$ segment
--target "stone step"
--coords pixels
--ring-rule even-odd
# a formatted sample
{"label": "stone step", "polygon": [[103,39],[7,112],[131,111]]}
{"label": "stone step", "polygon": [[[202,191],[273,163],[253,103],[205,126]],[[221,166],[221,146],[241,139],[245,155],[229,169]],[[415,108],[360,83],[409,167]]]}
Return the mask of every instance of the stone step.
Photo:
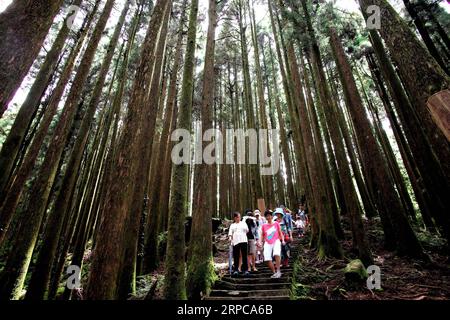
{"label": "stone step", "polygon": [[217,281],[214,287],[215,290],[247,290],[245,291],[252,290],[258,291],[261,290],[272,290],[285,289],[289,289],[292,284],[288,282],[284,282],[274,283],[275,282],[267,283],[253,283],[249,284],[241,283],[232,283],[224,281]]}
{"label": "stone step", "polygon": [[273,284],[284,283],[289,282],[290,277],[284,277],[276,279],[273,279],[269,277],[249,278],[234,278],[227,276],[221,278],[221,281],[230,283],[231,284]]}
{"label": "stone step", "polygon": [[209,297],[205,297],[205,300],[227,300],[231,301],[236,300],[290,300],[290,293],[291,279],[293,271],[293,264],[296,256],[301,252],[300,247],[301,243],[297,238],[291,245],[291,253],[290,266],[286,268],[281,268],[282,277],[277,279],[271,278],[272,272],[266,263],[257,264],[258,272],[245,276],[242,274],[235,276],[226,275],[217,281]]}
{"label": "stone step", "polygon": [[[268,272],[272,270],[269,267],[265,266],[261,266],[257,268],[258,270],[259,271],[255,273],[262,272]],[[293,267],[290,263],[289,267],[281,267],[281,272],[286,271],[293,271]]]}
{"label": "stone step", "polygon": [[[210,297],[205,297],[204,300],[215,301],[231,301],[248,300],[252,301],[253,300],[262,300],[261,297],[257,296],[251,297],[244,297],[222,296],[212,296],[214,297],[208,296]],[[264,300],[290,300],[290,296],[288,295],[283,295],[279,296],[270,296],[264,297],[263,301]]]}
{"label": "stone step", "polygon": [[251,297],[259,297],[264,300],[266,297],[275,296],[290,296],[290,289],[266,290],[215,290],[215,289],[210,292],[210,297],[246,297],[244,298]]}
{"label": "stone step", "polygon": [[[270,270],[272,269],[266,268],[268,269],[258,269],[258,272],[249,273],[252,275],[261,274],[259,273],[268,274],[272,274],[274,273]],[[291,273],[293,272],[293,268],[289,267],[290,268],[281,268],[280,270],[282,274],[285,273]]]}
{"label": "stone step", "polygon": [[[235,276],[231,276],[231,277],[236,279],[249,278],[269,278],[273,275],[272,271],[260,271],[260,272],[252,274],[250,274],[246,276],[242,274]],[[282,277],[292,275],[292,270],[287,270],[283,272],[283,270],[280,272],[282,273]]]}

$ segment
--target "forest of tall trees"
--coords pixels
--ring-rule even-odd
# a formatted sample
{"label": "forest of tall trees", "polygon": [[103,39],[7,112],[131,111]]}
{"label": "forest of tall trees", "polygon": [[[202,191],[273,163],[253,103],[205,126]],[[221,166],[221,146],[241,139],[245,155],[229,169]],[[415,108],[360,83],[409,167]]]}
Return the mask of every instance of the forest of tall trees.
{"label": "forest of tall trees", "polygon": [[[0,300],[115,300],[136,299],[201,300],[229,290],[223,278],[228,266],[228,231],[237,213],[260,212],[261,216],[280,207],[295,220],[299,212],[307,213],[309,224],[300,240],[292,239],[290,260],[292,273],[273,289],[267,281],[260,285],[266,292],[289,284],[291,299],[352,299],[353,295],[338,290],[337,278],[348,279],[344,271],[356,265],[364,270],[374,265],[400,282],[376,293],[360,287],[355,290],[380,299],[450,298],[450,4],[437,0],[363,0],[333,1],[319,0],[16,0],[0,2]],[[231,281],[235,295],[258,298],[252,281]],[[423,270],[424,281],[410,284],[406,274]],[[338,297],[316,285],[328,281],[341,293]],[[408,284],[422,288],[417,297],[405,291]]]}

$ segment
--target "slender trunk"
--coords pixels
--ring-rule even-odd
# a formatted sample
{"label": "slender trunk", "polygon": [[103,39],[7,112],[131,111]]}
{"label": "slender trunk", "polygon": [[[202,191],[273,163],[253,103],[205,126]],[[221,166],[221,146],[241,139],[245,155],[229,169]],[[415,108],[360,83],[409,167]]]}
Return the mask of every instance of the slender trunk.
{"label": "slender trunk", "polygon": [[[70,198],[73,193],[82,159],[83,151],[85,149],[92,121],[100,99],[105,80],[111,64],[114,53],[129,7],[129,2],[126,2],[121,15],[115,29],[98,75],[96,84],[89,104],[86,110],[74,147],[73,147],[70,159],[66,167],[66,173],[63,179],[62,185],[46,225],[47,225],[40,252],[27,291],[26,299],[35,299],[42,300],[48,285],[50,270],[57,246],[57,241],[59,237],[64,219],[64,214],[66,213],[70,203]],[[118,61],[115,68],[114,74],[117,71]],[[119,53],[119,60],[121,54]]]}
{"label": "slender trunk", "polygon": [[[213,175],[217,173],[211,169],[214,168],[206,163],[201,163],[195,173],[194,186],[192,224],[189,247],[189,253],[187,267],[187,273],[186,288],[189,299],[200,300],[202,294],[208,294],[215,278],[214,266],[212,254],[212,209],[213,205],[212,201],[216,201],[216,195],[211,193],[211,185],[213,181]],[[202,137],[204,132],[212,127],[213,123],[212,114],[214,103],[215,71],[215,33],[217,25],[217,13],[216,0],[210,0],[208,13],[209,15],[209,24],[207,34],[202,101],[201,109],[202,129]],[[202,151],[209,143],[203,142]]]}
{"label": "slender trunk", "polygon": [[[308,171],[304,154],[305,152],[302,140],[300,127],[295,125],[295,123],[299,123],[298,119],[298,115],[293,105],[293,99],[288,79],[290,78],[290,69],[285,67],[286,55],[284,57],[284,62],[281,50],[280,40],[282,33],[278,31],[275,22],[275,16],[276,12],[273,7],[273,4],[269,3],[269,10],[271,21],[271,25],[275,41],[275,46],[280,67],[282,78],[283,87],[286,99],[291,125],[293,141],[295,145],[295,149],[294,156],[301,168],[300,169],[296,178],[298,181],[298,195],[301,199],[306,196],[312,205],[314,202],[314,197],[311,191],[311,185],[308,174]],[[285,161],[287,166],[291,166],[289,161],[292,157],[287,152]],[[271,58],[272,62],[274,60],[272,56]]]}
{"label": "slender trunk", "polygon": [[389,120],[401,154],[407,172],[417,201],[425,224],[429,230],[433,232],[435,229],[434,224],[431,219],[431,214],[429,205],[423,192],[423,182],[419,182],[420,173],[418,170],[416,161],[413,157],[410,147],[402,130],[402,128],[392,106],[387,90],[383,82],[383,79],[379,68],[375,61],[373,54],[368,54],[366,57],[374,80],[381,99],[385,108],[386,114]]}
{"label": "slender trunk", "polygon": [[[188,203],[189,177],[189,163],[183,163],[179,164],[173,164],[171,182],[171,195],[169,207],[168,222],[167,251],[165,262],[166,264],[164,290],[164,297],[167,299],[186,299],[185,276],[185,238],[184,225],[187,214]],[[191,121],[192,117],[194,78],[194,67],[196,46],[197,24],[197,20],[199,5],[197,0],[192,0],[191,5],[186,52],[185,58],[180,106],[176,128],[191,131]],[[182,150],[190,153],[190,146]]]}
{"label": "slender trunk", "polygon": [[[171,158],[171,154],[173,143],[169,134],[166,141],[166,146],[164,160],[164,165],[162,171],[163,173],[161,179],[162,180],[159,198],[160,199],[157,210],[158,214],[158,229],[161,233],[167,230],[168,214],[169,201],[171,184],[171,175],[172,169]],[[173,105],[171,117],[170,127],[168,131],[170,134],[175,128],[178,115],[178,109],[176,95],[177,88],[175,88],[175,94],[172,101]],[[157,255],[156,257],[159,262],[162,258]]]}
{"label": "slender trunk", "polygon": [[428,99],[434,94],[450,87],[450,77],[443,71],[430,54],[409,28],[405,21],[401,19],[392,6],[385,0],[359,0],[364,15],[369,5],[376,5],[381,8],[381,28],[379,32],[381,36],[384,40],[393,60],[397,65],[399,73],[412,104],[414,110],[420,118],[421,123],[437,157],[442,166],[443,172],[447,180],[450,181],[450,145],[443,132],[436,124],[428,108],[427,103]]}
{"label": "slender trunk", "polygon": [[[320,107],[326,110],[331,109],[328,103],[331,100],[323,66],[322,60],[316,38],[307,6],[306,1],[302,1],[303,11],[305,15],[306,25],[309,37],[310,45],[313,61],[313,74],[314,74],[319,95]],[[331,178],[326,165],[325,152],[323,149],[323,143],[320,143],[317,150],[318,159],[324,173],[324,177],[322,181],[324,187],[331,206],[330,210],[334,221],[334,227],[336,231],[336,235],[340,238],[343,238],[343,233],[340,222],[338,213],[338,209],[331,182]],[[334,166],[336,165],[333,153],[333,149],[329,149],[329,153]],[[345,199],[344,203],[340,203],[341,207],[345,208]],[[337,127],[336,126],[332,126],[331,130]],[[298,11],[300,9],[293,7]],[[342,141],[337,142],[342,144]],[[323,112],[327,115],[329,113]]]}
{"label": "slender trunk", "polygon": [[[346,215],[346,208],[343,187],[339,176],[336,159],[333,149],[332,142],[330,135],[332,130],[329,129],[329,124],[327,124],[324,109],[325,106],[329,111],[331,107],[330,107],[329,103],[333,103],[334,99],[326,100],[323,104],[320,99],[320,92],[324,92],[325,89],[328,95],[328,91],[327,82],[319,85],[323,87],[319,91],[316,79],[320,79],[318,75],[314,75],[314,73],[319,73],[313,67],[310,60],[310,53],[306,50],[306,57],[311,74],[313,85],[319,102],[314,107],[314,102],[311,96],[311,86],[307,81],[306,86],[311,107],[311,112],[314,116],[314,108],[317,113],[318,120],[322,128],[323,135],[323,139],[325,142],[328,150],[329,164],[334,185],[337,202],[339,204],[340,214],[344,216]],[[320,59],[320,68],[323,68],[322,63]],[[316,134],[320,139],[320,131]],[[325,75],[322,75],[321,80],[325,79]],[[308,78],[305,73],[306,82]],[[321,140],[319,143],[324,144]],[[305,67],[302,68],[306,71]],[[303,60],[301,60],[303,66]]]}
{"label": "slender trunk", "polygon": [[365,114],[361,98],[358,91],[350,66],[339,38],[335,33],[331,35],[331,43],[334,55],[341,79],[347,103],[352,117],[353,123],[357,132],[357,137],[361,151],[362,160],[365,164],[372,183],[374,184],[372,189],[376,191],[377,210],[379,210],[385,232],[385,238],[387,246],[398,250],[399,254],[405,254],[410,256],[423,258],[424,254],[421,246],[414,233],[404,212],[394,186],[390,183],[390,179],[387,167],[381,154],[370,128],[370,124]]}
{"label": "slender trunk", "polygon": [[425,12],[431,21],[434,25],[437,30],[439,35],[444,43],[447,54],[449,54],[450,52],[450,38],[447,32],[441,24],[433,13],[429,11],[428,11],[426,12]]}
{"label": "slender trunk", "polygon": [[174,113],[177,88],[178,73],[182,58],[182,46],[184,25],[186,18],[186,11],[184,10],[187,6],[187,0],[184,0],[182,14],[180,18],[177,43],[175,50],[174,64],[172,66],[172,70],[169,87],[163,130],[161,134],[160,145],[157,159],[158,169],[155,173],[154,181],[160,181],[164,185],[160,189],[153,186],[148,186],[151,191],[150,198],[149,219],[146,225],[145,232],[146,237],[145,242],[143,262],[143,274],[148,273],[156,268],[158,264],[157,247],[158,234],[160,230],[159,226],[160,216],[163,213],[158,209],[162,207],[161,202],[162,190],[166,188],[167,182],[171,177],[167,175],[166,160],[167,162],[166,154],[170,144],[170,138],[172,118]]}
{"label": "slender trunk", "polygon": [[53,184],[61,157],[78,107],[84,85],[88,76],[89,70],[108,19],[114,4],[114,0],[108,0],[98,21],[94,31],[77,72],[57,126],[53,135],[52,141],[48,149],[37,179],[31,188],[29,204],[24,212],[27,217],[27,223],[22,224],[16,236],[16,244],[14,249],[8,257],[6,266],[2,273],[2,285],[0,291],[2,298],[17,298],[21,291],[31,258],[32,253],[38,237],[39,230],[47,205],[48,200]]}
{"label": "slender trunk", "polygon": [[430,208],[430,211],[438,224],[439,224],[446,238],[450,240],[450,219],[447,213],[450,207],[450,199],[448,195],[450,188],[443,169],[444,164],[439,161],[433,149],[434,147],[423,130],[422,123],[416,115],[409,99],[403,88],[401,81],[397,76],[395,70],[385,52],[383,46],[382,41],[378,33],[371,31],[371,38],[383,77],[387,80],[389,91],[402,124],[406,138],[411,149],[412,154],[420,174],[418,178],[424,184],[425,188],[422,192]]}
{"label": "slender trunk", "polygon": [[[139,164],[139,160],[136,161],[142,134],[142,118],[148,113],[145,107],[150,108],[154,106],[146,105],[147,88],[151,80],[154,62],[153,56],[167,3],[159,0],[155,7],[144,42],[140,58],[139,66],[136,72],[129,103],[130,107],[124,126],[123,133],[113,159],[113,166],[108,181],[104,205],[100,211],[101,219],[98,230],[86,295],[87,299],[95,300],[100,299],[116,299],[119,293],[120,275],[125,247],[127,218],[130,213],[135,187],[136,174]],[[115,240],[110,239],[113,234]]]}
{"label": "slender trunk", "polygon": [[318,241],[319,257],[330,256],[341,257],[342,253],[340,245],[336,236],[335,228],[333,220],[333,215],[330,202],[335,200],[330,198],[330,194],[327,190],[325,179],[325,173],[321,162],[323,161],[317,153],[317,147],[314,143],[313,133],[310,124],[300,75],[298,66],[295,55],[293,44],[290,44],[288,48],[288,62],[290,66],[293,84],[295,88],[293,97],[299,113],[299,124],[302,129],[303,142],[305,147],[308,169],[310,176],[312,188],[316,202],[316,207],[320,233]]}
{"label": "slender trunk", "polygon": [[[37,112],[40,104],[40,101],[51,79],[54,75],[55,70],[62,52],[70,30],[68,22],[71,17],[70,13],[63,22],[63,24],[50,50],[46,55],[45,59],[24,102],[19,110],[12,127],[5,141],[2,146],[0,154],[0,167],[3,171],[0,177],[0,194],[2,194],[12,174],[13,168],[22,144],[27,134],[27,130],[31,124],[33,117]],[[72,5],[77,6],[81,4],[82,0],[74,0]]]}
{"label": "slender trunk", "polygon": [[18,89],[37,56],[52,24],[54,18],[60,9],[64,1],[62,0],[49,1],[44,0],[13,1],[0,15],[0,43],[2,43],[0,50],[0,84],[0,119],[6,110],[17,89]]}
{"label": "slender trunk", "polygon": [[164,54],[166,47],[167,32],[170,20],[172,9],[172,1],[167,1],[167,5],[163,14],[163,20],[157,47],[156,48],[153,74],[148,99],[144,104],[149,106],[141,122],[142,131],[143,131],[137,155],[141,155],[137,170],[137,175],[134,181],[135,187],[133,198],[130,208],[131,213],[128,217],[125,239],[125,250],[123,256],[123,264],[121,272],[121,281],[119,291],[120,295],[119,298],[127,298],[129,294],[135,292],[135,287],[137,259],[137,249],[140,224],[146,188],[152,188],[148,184],[150,180],[150,164],[152,155],[153,141],[155,134],[156,115],[159,109],[163,109],[163,105],[159,105],[159,100],[158,92],[160,94],[162,69],[164,65]]}
{"label": "slender trunk", "polygon": [[[242,65],[244,80],[244,99],[246,115],[246,125],[247,129],[256,129],[256,119],[254,111],[252,88],[250,74],[250,70],[248,52],[249,52],[248,48],[246,32],[246,27],[244,26],[246,15],[246,5],[242,2],[245,0],[238,0],[238,19],[240,34],[240,41]],[[249,167],[251,173],[249,177],[250,187],[250,196],[249,201],[251,205],[250,207],[254,207],[257,200],[263,198],[263,193],[260,173],[259,164],[250,164]],[[247,150],[251,150],[248,147]]]}
{"label": "slender trunk", "polygon": [[450,74],[450,72],[433,41],[427,29],[423,20],[419,15],[416,9],[414,4],[413,4],[408,0],[402,0],[407,10],[418,30],[428,50],[433,57],[443,70],[448,74]]}
{"label": "slender trunk", "polygon": [[14,179],[8,189],[8,192],[0,197],[1,206],[0,213],[0,244],[2,243],[25,186],[25,182],[29,177],[33,169],[40,150],[46,136],[51,123],[55,115],[61,98],[65,88],[70,79],[75,62],[75,60],[81,49],[88,32],[90,26],[101,1],[97,1],[93,10],[85,21],[81,30],[75,46],[68,57],[59,80],[52,94],[49,102],[39,126],[22,164],[17,170]]}
{"label": "slender trunk", "polygon": [[358,161],[356,152],[354,151],[354,147],[355,143],[353,141],[347,124],[341,106],[337,105],[335,110],[338,118],[338,123],[342,133],[348,153],[350,160],[352,169],[358,188],[362,201],[364,208],[365,214],[368,218],[372,218],[376,216],[376,208],[375,208],[371,198],[367,187],[366,182],[363,177]]}
{"label": "slender trunk", "polygon": [[368,103],[369,111],[371,115],[374,122],[375,132],[377,136],[385,155],[392,177],[392,178],[395,183],[401,200],[406,213],[411,217],[412,221],[416,221],[415,211],[409,194],[406,188],[405,182],[402,175],[394,153],[390,144],[387,134],[382,126],[381,120],[379,116],[378,112],[371,102]]}
{"label": "slender trunk", "polygon": [[[317,152],[322,169],[325,175],[325,181],[323,182],[327,188],[328,194],[331,200],[330,202],[336,234],[339,239],[344,239],[344,233],[341,224],[336,201],[339,205],[340,213],[345,216],[348,212],[341,184],[341,179],[338,174],[336,163],[335,154],[338,150],[333,151],[331,147],[331,140],[326,142],[329,147],[328,157],[331,159],[328,161],[329,165],[327,167],[327,155],[324,148],[324,140],[321,134],[318,117],[312,96],[309,81],[303,61],[303,57],[300,57],[301,64],[303,72],[303,77],[302,81],[305,83],[307,98],[307,109],[313,132],[314,139],[317,146]],[[317,85],[313,78],[316,86],[321,87],[320,93],[325,89],[326,83],[322,82]],[[320,109],[324,109],[320,100],[317,105]],[[328,133],[324,135],[325,139],[330,139]],[[327,128],[325,125],[323,132],[327,132]],[[335,184],[333,193],[333,179]],[[330,106],[324,103],[329,108]],[[337,149],[336,144],[334,149]],[[323,118],[323,110],[322,113]]]}
{"label": "slender trunk", "polygon": [[[257,95],[258,99],[257,108],[259,112],[260,123],[259,128],[268,130],[268,126],[266,110],[266,103],[264,86],[260,58],[260,46],[258,42],[258,34],[256,28],[256,22],[254,8],[251,8],[250,15],[251,21],[250,25],[251,25],[252,40],[253,44],[256,74],[256,79]],[[264,195],[267,205],[273,208],[273,184],[271,180],[272,176],[270,175],[266,175],[262,177],[264,185]],[[270,145],[268,137],[265,142],[263,139],[260,143],[266,143],[267,152],[267,156],[270,157],[271,155]]]}

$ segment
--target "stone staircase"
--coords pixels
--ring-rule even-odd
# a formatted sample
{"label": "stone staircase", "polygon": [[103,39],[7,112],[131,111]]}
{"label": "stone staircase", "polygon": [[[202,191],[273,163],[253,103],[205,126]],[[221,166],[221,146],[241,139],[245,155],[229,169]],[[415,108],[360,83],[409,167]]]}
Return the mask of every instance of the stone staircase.
{"label": "stone staircase", "polygon": [[289,267],[281,267],[282,278],[274,279],[270,278],[272,273],[265,263],[257,265],[258,272],[253,272],[248,276],[241,275],[234,278],[228,274],[216,282],[210,294],[205,300],[290,300],[290,290],[292,279],[293,265],[298,253],[300,241],[295,235],[294,240],[291,244],[291,255]]}

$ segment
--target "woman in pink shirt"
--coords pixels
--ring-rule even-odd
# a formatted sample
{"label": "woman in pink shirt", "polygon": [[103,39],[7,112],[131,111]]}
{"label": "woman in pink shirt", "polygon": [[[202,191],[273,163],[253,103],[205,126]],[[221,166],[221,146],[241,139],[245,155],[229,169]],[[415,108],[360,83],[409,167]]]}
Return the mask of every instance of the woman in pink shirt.
{"label": "woman in pink shirt", "polygon": [[[267,262],[268,266],[274,274],[270,278],[280,278],[281,276],[280,267],[281,257],[281,244],[285,245],[284,237],[278,222],[273,221],[273,217],[271,212],[268,209],[265,213],[265,217],[268,222],[262,226],[262,237],[259,238],[262,239],[264,250],[263,248],[264,256],[264,260]],[[273,257],[275,257],[276,265],[276,272],[273,262]]]}

